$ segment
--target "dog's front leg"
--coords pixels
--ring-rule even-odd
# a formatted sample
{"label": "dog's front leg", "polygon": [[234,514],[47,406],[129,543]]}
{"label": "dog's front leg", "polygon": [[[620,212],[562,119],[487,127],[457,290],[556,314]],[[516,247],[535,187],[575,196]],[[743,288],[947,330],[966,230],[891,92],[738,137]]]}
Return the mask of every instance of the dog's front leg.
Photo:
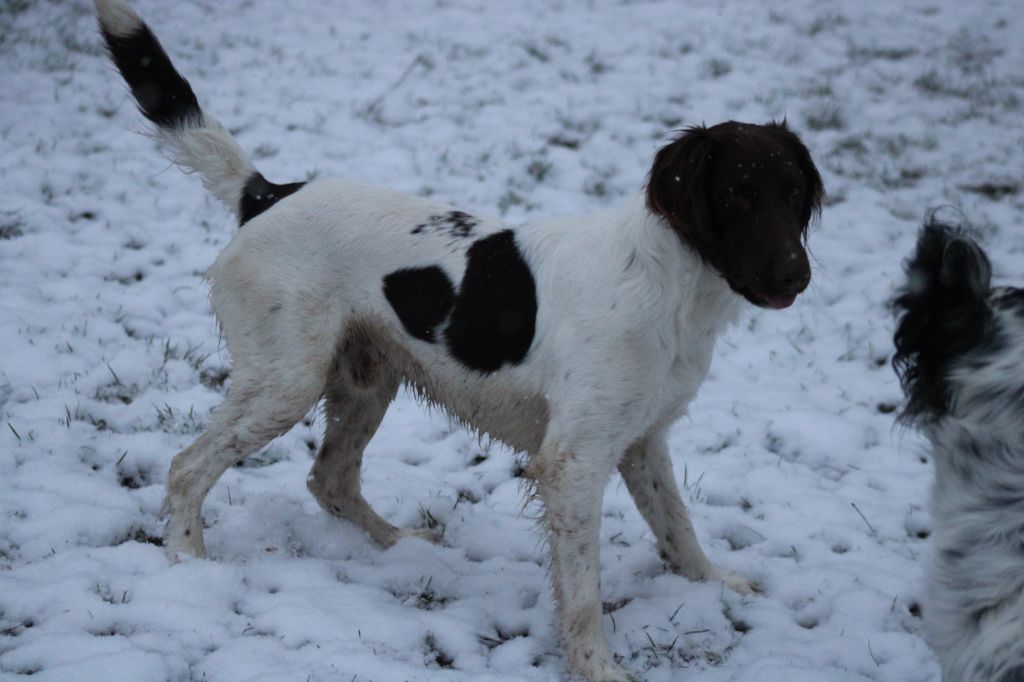
{"label": "dog's front leg", "polygon": [[548,534],[553,588],[558,608],[560,631],[570,668],[589,682],[624,681],[632,679],[614,660],[606,645],[602,630],[602,604],[600,584],[599,537],[603,492],[615,464],[615,458],[609,454],[589,451],[585,448],[559,446],[546,439],[544,447],[530,460],[530,472],[536,484],[536,492],[544,507],[544,520]]}
{"label": "dog's front leg", "polygon": [[664,431],[657,431],[640,440],[629,448],[619,465],[619,470],[638,508],[655,535],[659,551],[675,572],[692,580],[705,581],[721,580],[734,591],[744,594],[754,591],[754,585],[744,577],[719,569],[709,561],[700,545],[686,508],[679,493],[673,472]]}

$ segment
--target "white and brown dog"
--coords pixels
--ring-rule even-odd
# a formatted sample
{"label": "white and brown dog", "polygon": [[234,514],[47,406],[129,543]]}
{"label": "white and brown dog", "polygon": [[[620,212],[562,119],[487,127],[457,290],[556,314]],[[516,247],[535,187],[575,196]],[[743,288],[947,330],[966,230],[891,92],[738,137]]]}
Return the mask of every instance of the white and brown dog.
{"label": "white and brown dog", "polygon": [[928,640],[941,661],[944,682],[1024,682],[1024,348],[1024,289],[991,286],[991,267],[984,251],[961,230],[932,220],[920,233],[915,255],[908,264],[908,283],[894,302],[901,316],[896,332],[894,364],[908,398],[901,419],[919,427],[931,443],[936,475],[932,499],[934,552],[930,566],[924,618]]}
{"label": "white and brown dog", "polygon": [[200,107],[188,83],[177,73],[157,40],[124,0],[96,0],[101,32],[136,101],[181,166],[200,173],[206,185],[244,224],[208,272],[212,304],[233,359],[232,386],[203,435],[173,459],[166,490],[168,555],[205,555],[201,509],[205,496],[226,469],[288,430],[323,398],[327,432],[309,477],[308,487],[326,510],[359,526],[384,548],[412,531],[396,528],[376,513],[359,491],[362,453],[403,382],[460,421],[527,454],[527,472],[543,505],[562,635],[571,668],[588,680],[627,680],[601,634],[599,535],[603,490],[617,467],[673,570],[693,580],[722,580],[739,592],[751,589],[746,579],[717,570],[700,548],[673,476],[665,435],[707,376],[716,337],[737,314],[744,299],[762,307],[785,308],[806,288],[811,275],[802,239],[823,198],[822,182],[805,146],[782,122],[762,126],[736,123],[690,128],[657,153],[646,192],[609,212],[512,228],[425,199],[342,179],[277,185],[260,175],[227,131]]}

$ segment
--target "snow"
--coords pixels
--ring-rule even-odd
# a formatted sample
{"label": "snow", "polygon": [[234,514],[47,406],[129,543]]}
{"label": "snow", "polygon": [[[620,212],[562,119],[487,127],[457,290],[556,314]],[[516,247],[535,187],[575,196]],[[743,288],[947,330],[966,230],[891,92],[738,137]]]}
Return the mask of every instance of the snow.
{"label": "snow", "polygon": [[[606,635],[627,668],[651,681],[935,681],[939,670],[921,635],[922,563],[928,552],[930,463],[918,435],[893,427],[900,391],[890,368],[892,319],[887,304],[926,210],[939,206],[976,224],[1002,281],[1018,279],[1024,260],[1018,226],[1024,223],[1023,8],[1016,0],[883,2],[585,1],[486,3],[477,0],[208,3],[139,0],[138,6],[209,109],[231,128],[268,178],[279,182],[341,174],[427,195],[512,222],[609,206],[641,188],[653,152],[671,129],[702,121],[787,119],[809,144],[831,196],[811,241],[815,281],[794,307],[782,312],[752,310],[721,342],[708,383],[670,438],[674,464],[702,541],[715,562],[761,580],[765,594],[743,597],[666,573],[643,522],[618,478],[607,489],[601,544]],[[315,415],[220,479],[204,507],[210,560],[169,564],[157,545],[162,488],[170,457],[194,437],[224,394],[229,364],[210,314],[202,274],[235,229],[226,211],[157,153],[121,83],[101,53],[89,2],[43,0],[0,7],[0,419],[0,680],[95,681],[557,680],[564,674],[534,509],[523,505],[516,458],[401,395],[367,450],[363,489],[380,513],[396,524],[444,528],[440,547],[410,538],[383,552],[353,527],[323,514],[304,486],[321,428]]]}

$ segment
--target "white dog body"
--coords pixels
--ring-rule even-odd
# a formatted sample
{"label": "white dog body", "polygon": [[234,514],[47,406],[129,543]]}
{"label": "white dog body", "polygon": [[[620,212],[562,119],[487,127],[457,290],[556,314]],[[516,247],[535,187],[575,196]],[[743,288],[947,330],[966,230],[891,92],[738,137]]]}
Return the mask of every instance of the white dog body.
{"label": "white dog body", "polygon": [[[220,433],[220,417],[239,415],[225,430],[247,447],[191,447],[175,458],[169,483],[168,551],[203,556],[200,509],[207,490],[226,467],[288,428],[326,392],[345,395],[339,403],[367,400],[378,406],[363,417],[340,410],[326,414],[340,430],[357,428],[355,422],[378,422],[401,380],[466,424],[528,454],[527,469],[544,504],[553,552],[555,591],[563,608],[573,607],[563,632],[573,666],[592,679],[616,679],[622,674],[606,652],[600,627],[598,536],[602,490],[618,465],[675,570],[695,580],[724,579],[736,590],[750,591],[745,579],[715,570],[701,550],[674,484],[663,431],[682,414],[708,372],[716,337],[738,312],[741,301],[718,274],[704,264],[634,198],[620,208],[579,219],[539,222],[514,231],[515,241],[535,278],[537,293],[536,333],[523,362],[485,373],[461,365],[444,346],[410,337],[385,297],[380,283],[390,273],[403,268],[439,265],[452,282],[462,281],[467,265],[465,246],[443,231],[412,234],[414,227],[453,209],[419,198],[342,180],[317,181],[244,225],[211,268],[212,303],[234,361],[232,390],[208,433]],[[333,459],[328,439],[310,475],[309,486],[325,509],[362,526],[384,546],[413,531],[398,530],[376,515],[358,492],[358,466],[365,440]],[[507,231],[496,221],[480,220],[472,226],[475,240]]]}
{"label": "white dog body", "polygon": [[340,179],[277,185],[260,176],[226,129],[200,107],[188,83],[178,74],[157,40],[125,0],[96,0],[102,37],[141,110],[181,167],[200,173],[206,187],[239,217],[242,227],[209,270],[212,304],[233,360],[230,391],[203,434],[172,461],[167,487],[165,545],[169,555],[205,556],[201,510],[204,497],[226,469],[287,431],[322,399],[327,429],[307,484],[324,509],[359,526],[384,548],[406,535],[431,536],[427,531],[395,528],[373,510],[359,489],[363,451],[403,382],[465,424],[526,454],[526,472],[543,507],[562,636],[571,668],[589,681],[629,679],[605,646],[601,625],[599,535],[603,490],[617,467],[671,569],[693,580],[723,580],[734,590],[750,592],[746,579],[717,570],[702,552],[675,482],[665,436],[668,426],[682,415],[706,376],[717,336],[737,315],[744,298],[763,307],[786,308],[808,284],[811,274],[802,242],[808,223],[819,210],[824,188],[807,150],[783,122],[759,126],[733,122],[689,129],[658,153],[647,192],[606,213],[533,223],[516,229],[424,199]]}
{"label": "white dog body", "polygon": [[[593,440],[565,446],[610,449],[619,457],[632,440],[679,417],[707,374],[716,337],[739,312],[740,301],[720,276],[678,245],[678,239],[645,210],[639,196],[610,211],[579,218],[542,221],[514,230],[516,243],[534,276],[539,294],[535,336],[524,361],[486,374],[464,367],[441,345],[409,337],[382,293],[381,283],[387,274],[407,267],[439,265],[453,282],[461,281],[466,268],[465,248],[444,233],[409,234],[412,227],[454,208],[382,188],[334,179],[312,183],[290,201],[278,204],[240,229],[209,271],[214,312],[221,323],[233,356],[265,353],[269,364],[301,352],[328,362],[353,324],[405,358],[401,372],[431,401],[443,406],[461,421],[524,452],[536,452],[553,417],[590,423],[589,433],[558,438]],[[495,221],[481,219],[473,228],[475,239],[510,229]],[[555,404],[563,414],[537,415]],[[260,338],[252,347],[235,348]]]}

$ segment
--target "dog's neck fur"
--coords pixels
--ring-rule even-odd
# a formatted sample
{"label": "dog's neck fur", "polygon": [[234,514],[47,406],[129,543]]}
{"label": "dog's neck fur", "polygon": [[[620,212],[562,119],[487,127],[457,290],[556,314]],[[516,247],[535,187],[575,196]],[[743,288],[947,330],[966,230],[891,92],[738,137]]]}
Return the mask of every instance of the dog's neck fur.
{"label": "dog's neck fur", "polygon": [[[731,289],[725,277],[699,255],[693,246],[685,242],[666,220],[648,209],[642,195],[637,195],[624,203],[620,209],[623,222],[622,235],[632,242],[641,261],[646,260],[649,275],[656,280],[665,277],[666,295],[678,297],[678,303],[674,306],[676,314],[676,329],[681,340],[688,337],[712,335],[716,336],[737,319],[742,308],[743,298]],[[631,253],[627,248],[619,253]]]}
{"label": "dog's neck fur", "polygon": [[[606,382],[625,382],[617,391],[639,392],[629,401],[638,411],[629,418],[639,434],[662,427],[682,416],[707,374],[718,335],[737,317],[745,299],[731,290],[725,279],[679,238],[663,219],[648,210],[642,196],[628,198],[620,206],[582,217],[541,220],[518,229],[525,254],[538,279],[538,288],[546,293],[539,312],[539,335],[558,333],[558,343],[539,338],[537,362],[550,353],[559,356],[558,366],[575,366],[577,362],[632,364],[641,372],[652,372],[645,379],[614,377],[616,372],[607,372]],[[553,386],[537,386],[534,390],[550,395]],[[533,372],[534,380],[547,374]],[[614,444],[626,448],[630,442]]]}
{"label": "dog's neck fur", "polygon": [[[642,306],[659,328],[659,333],[675,335],[676,340],[663,339],[668,346],[718,334],[738,318],[744,299],[730,288],[725,278],[701,257],[693,247],[684,242],[665,219],[649,210],[642,194],[636,194],[616,207],[587,216],[538,221],[522,228],[527,249],[534,251],[534,260],[566,259],[593,262],[594,282],[608,286],[607,296],[614,298],[633,299],[633,293],[642,291]],[[668,327],[661,324],[669,318],[675,322]],[[574,232],[569,240],[566,236],[570,230]],[[642,311],[637,319],[643,319]]]}
{"label": "dog's neck fur", "polygon": [[745,300],[731,289],[725,278],[697,253],[695,249],[681,240],[677,232],[660,216],[651,212],[640,195],[626,201],[617,211],[618,235],[624,241],[612,247],[620,260],[625,260],[622,286],[630,286],[629,273],[635,269],[651,297],[649,314],[649,332],[658,335],[659,346],[672,355],[671,377],[665,379],[661,388],[665,393],[661,406],[664,412],[655,418],[656,423],[666,425],[683,415],[707,375],[718,336],[739,317]]}

